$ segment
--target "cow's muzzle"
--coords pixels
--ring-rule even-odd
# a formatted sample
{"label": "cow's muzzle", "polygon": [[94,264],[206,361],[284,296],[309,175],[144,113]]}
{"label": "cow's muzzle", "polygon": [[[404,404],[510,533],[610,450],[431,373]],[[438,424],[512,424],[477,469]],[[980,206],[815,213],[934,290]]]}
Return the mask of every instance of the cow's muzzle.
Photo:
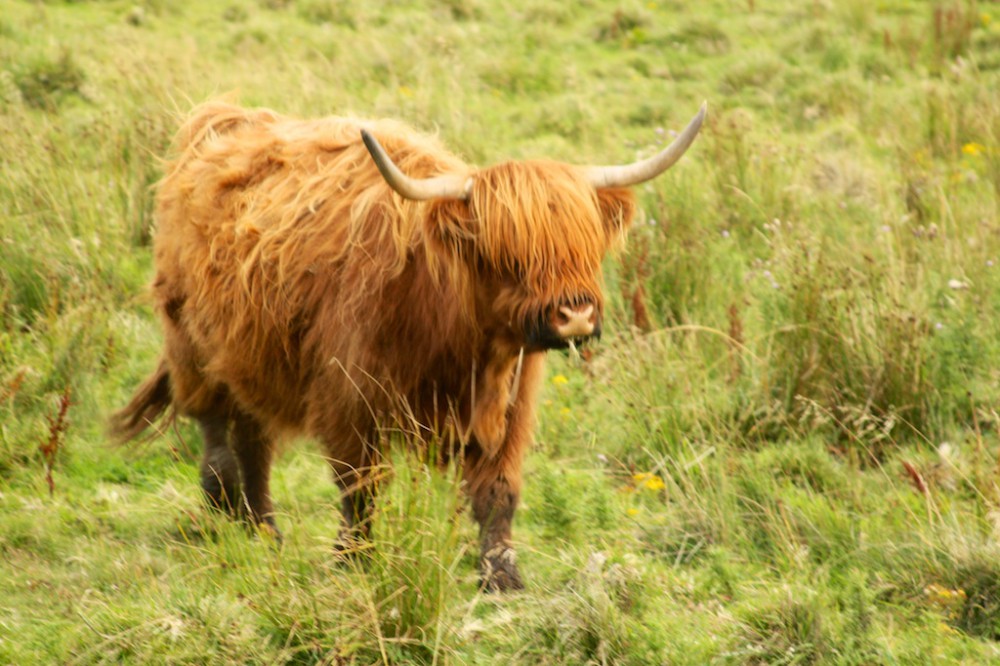
{"label": "cow's muzzle", "polygon": [[569,347],[570,343],[580,344],[592,338],[599,338],[601,334],[601,323],[599,313],[595,304],[591,302],[581,302],[554,307],[537,321],[535,325],[528,328],[528,344],[546,349],[557,349]]}
{"label": "cow's muzzle", "polygon": [[574,307],[570,306],[562,306],[554,313],[552,325],[558,336],[564,339],[586,338],[592,335],[595,329],[597,321],[596,311],[593,304],[585,304],[587,305]]}

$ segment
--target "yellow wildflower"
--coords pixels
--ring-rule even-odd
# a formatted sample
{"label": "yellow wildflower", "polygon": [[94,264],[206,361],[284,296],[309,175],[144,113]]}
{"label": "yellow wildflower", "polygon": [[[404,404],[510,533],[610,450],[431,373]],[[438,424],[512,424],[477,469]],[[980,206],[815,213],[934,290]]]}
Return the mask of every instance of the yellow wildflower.
{"label": "yellow wildflower", "polygon": [[944,607],[952,607],[960,605],[964,603],[967,596],[965,591],[961,589],[950,589],[935,583],[931,583],[923,589],[924,594],[930,602],[936,605]]}
{"label": "yellow wildflower", "polygon": [[568,407],[564,407],[560,409],[560,416],[564,418],[568,418],[569,417],[571,413],[571,409]]}
{"label": "yellow wildflower", "polygon": [[644,473],[646,472],[633,475],[633,480],[637,486],[640,486],[654,492],[664,489],[665,485],[661,477],[652,473]]}
{"label": "yellow wildflower", "polygon": [[407,86],[403,85],[398,88],[398,92],[404,97],[413,97],[413,90]]}
{"label": "yellow wildflower", "polygon": [[985,12],[981,14],[981,22],[984,27],[988,27],[990,24],[992,19],[990,15]]}
{"label": "yellow wildflower", "polygon": [[567,384],[569,381],[567,377],[561,374],[557,374],[551,380],[553,384],[558,386]]}
{"label": "yellow wildflower", "polygon": [[938,622],[938,628],[940,632],[947,634],[959,634],[960,632],[950,625],[944,622]]}
{"label": "yellow wildflower", "polygon": [[964,144],[962,148],[962,153],[971,156],[977,156],[985,151],[985,147],[979,143],[972,142]]}
{"label": "yellow wildflower", "polygon": [[635,516],[639,514],[640,511],[641,510],[635,507],[631,507],[626,510],[627,515],[631,516]]}

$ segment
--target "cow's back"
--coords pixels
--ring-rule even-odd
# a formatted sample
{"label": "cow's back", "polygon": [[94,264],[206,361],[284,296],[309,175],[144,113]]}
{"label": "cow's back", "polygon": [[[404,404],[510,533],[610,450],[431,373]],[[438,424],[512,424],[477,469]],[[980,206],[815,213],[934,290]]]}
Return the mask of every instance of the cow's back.
{"label": "cow's back", "polygon": [[[168,362],[173,357],[175,389],[190,392],[192,403],[204,403],[223,388],[279,430],[296,428],[305,420],[301,398],[309,389],[314,374],[334,355],[347,354],[367,339],[365,311],[374,308],[387,283],[399,276],[423,241],[418,222],[420,204],[402,200],[390,192],[360,141],[360,127],[373,128],[408,168],[418,175],[465,168],[460,161],[439,149],[433,139],[416,136],[397,123],[338,118],[309,121],[291,120],[269,111],[243,109],[214,102],[196,110],[178,133],[174,155],[157,190],[157,211],[155,300],[167,329]],[[312,328],[321,312],[325,318],[321,349]]]}

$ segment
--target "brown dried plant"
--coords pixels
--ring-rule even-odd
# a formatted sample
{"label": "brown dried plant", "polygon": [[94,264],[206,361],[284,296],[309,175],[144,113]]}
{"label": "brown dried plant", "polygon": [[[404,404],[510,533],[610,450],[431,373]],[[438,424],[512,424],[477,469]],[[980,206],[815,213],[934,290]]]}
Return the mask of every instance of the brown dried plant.
{"label": "brown dried plant", "polygon": [[67,415],[69,407],[73,404],[71,397],[71,388],[67,385],[60,397],[56,414],[47,418],[49,424],[47,440],[39,448],[45,462],[46,474],[46,481],[49,489],[50,495],[54,494],[55,485],[52,473],[55,459],[62,445],[62,439],[68,427]]}

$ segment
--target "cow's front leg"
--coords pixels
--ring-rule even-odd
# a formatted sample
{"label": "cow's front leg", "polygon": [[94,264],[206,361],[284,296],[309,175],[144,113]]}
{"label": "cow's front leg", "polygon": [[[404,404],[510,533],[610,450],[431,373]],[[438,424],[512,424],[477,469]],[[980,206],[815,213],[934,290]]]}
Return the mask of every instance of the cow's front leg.
{"label": "cow's front leg", "polygon": [[521,455],[502,450],[499,458],[489,459],[478,446],[472,446],[466,453],[464,473],[475,519],[480,527],[480,544],[481,548],[480,569],[482,587],[489,591],[519,590],[524,587],[516,562],[516,555],[511,539],[512,520],[519,500],[521,476]]}
{"label": "cow's front leg", "polygon": [[477,383],[471,415],[471,433],[487,457],[495,457],[507,439],[508,417],[510,407],[512,386],[516,372],[517,360],[516,352],[497,344],[491,357],[476,379]]}
{"label": "cow's front leg", "polygon": [[[463,471],[467,491],[470,497],[474,517],[480,527],[481,558],[480,563],[482,588],[491,591],[517,590],[524,587],[516,562],[516,556],[511,537],[512,523],[520,495],[524,455],[531,444],[534,421],[534,403],[543,371],[544,355],[539,353],[525,355],[521,377],[514,392],[505,392],[513,401],[505,411],[504,437],[499,446],[485,447],[474,439],[466,450]],[[507,371],[514,372],[513,362]]]}

